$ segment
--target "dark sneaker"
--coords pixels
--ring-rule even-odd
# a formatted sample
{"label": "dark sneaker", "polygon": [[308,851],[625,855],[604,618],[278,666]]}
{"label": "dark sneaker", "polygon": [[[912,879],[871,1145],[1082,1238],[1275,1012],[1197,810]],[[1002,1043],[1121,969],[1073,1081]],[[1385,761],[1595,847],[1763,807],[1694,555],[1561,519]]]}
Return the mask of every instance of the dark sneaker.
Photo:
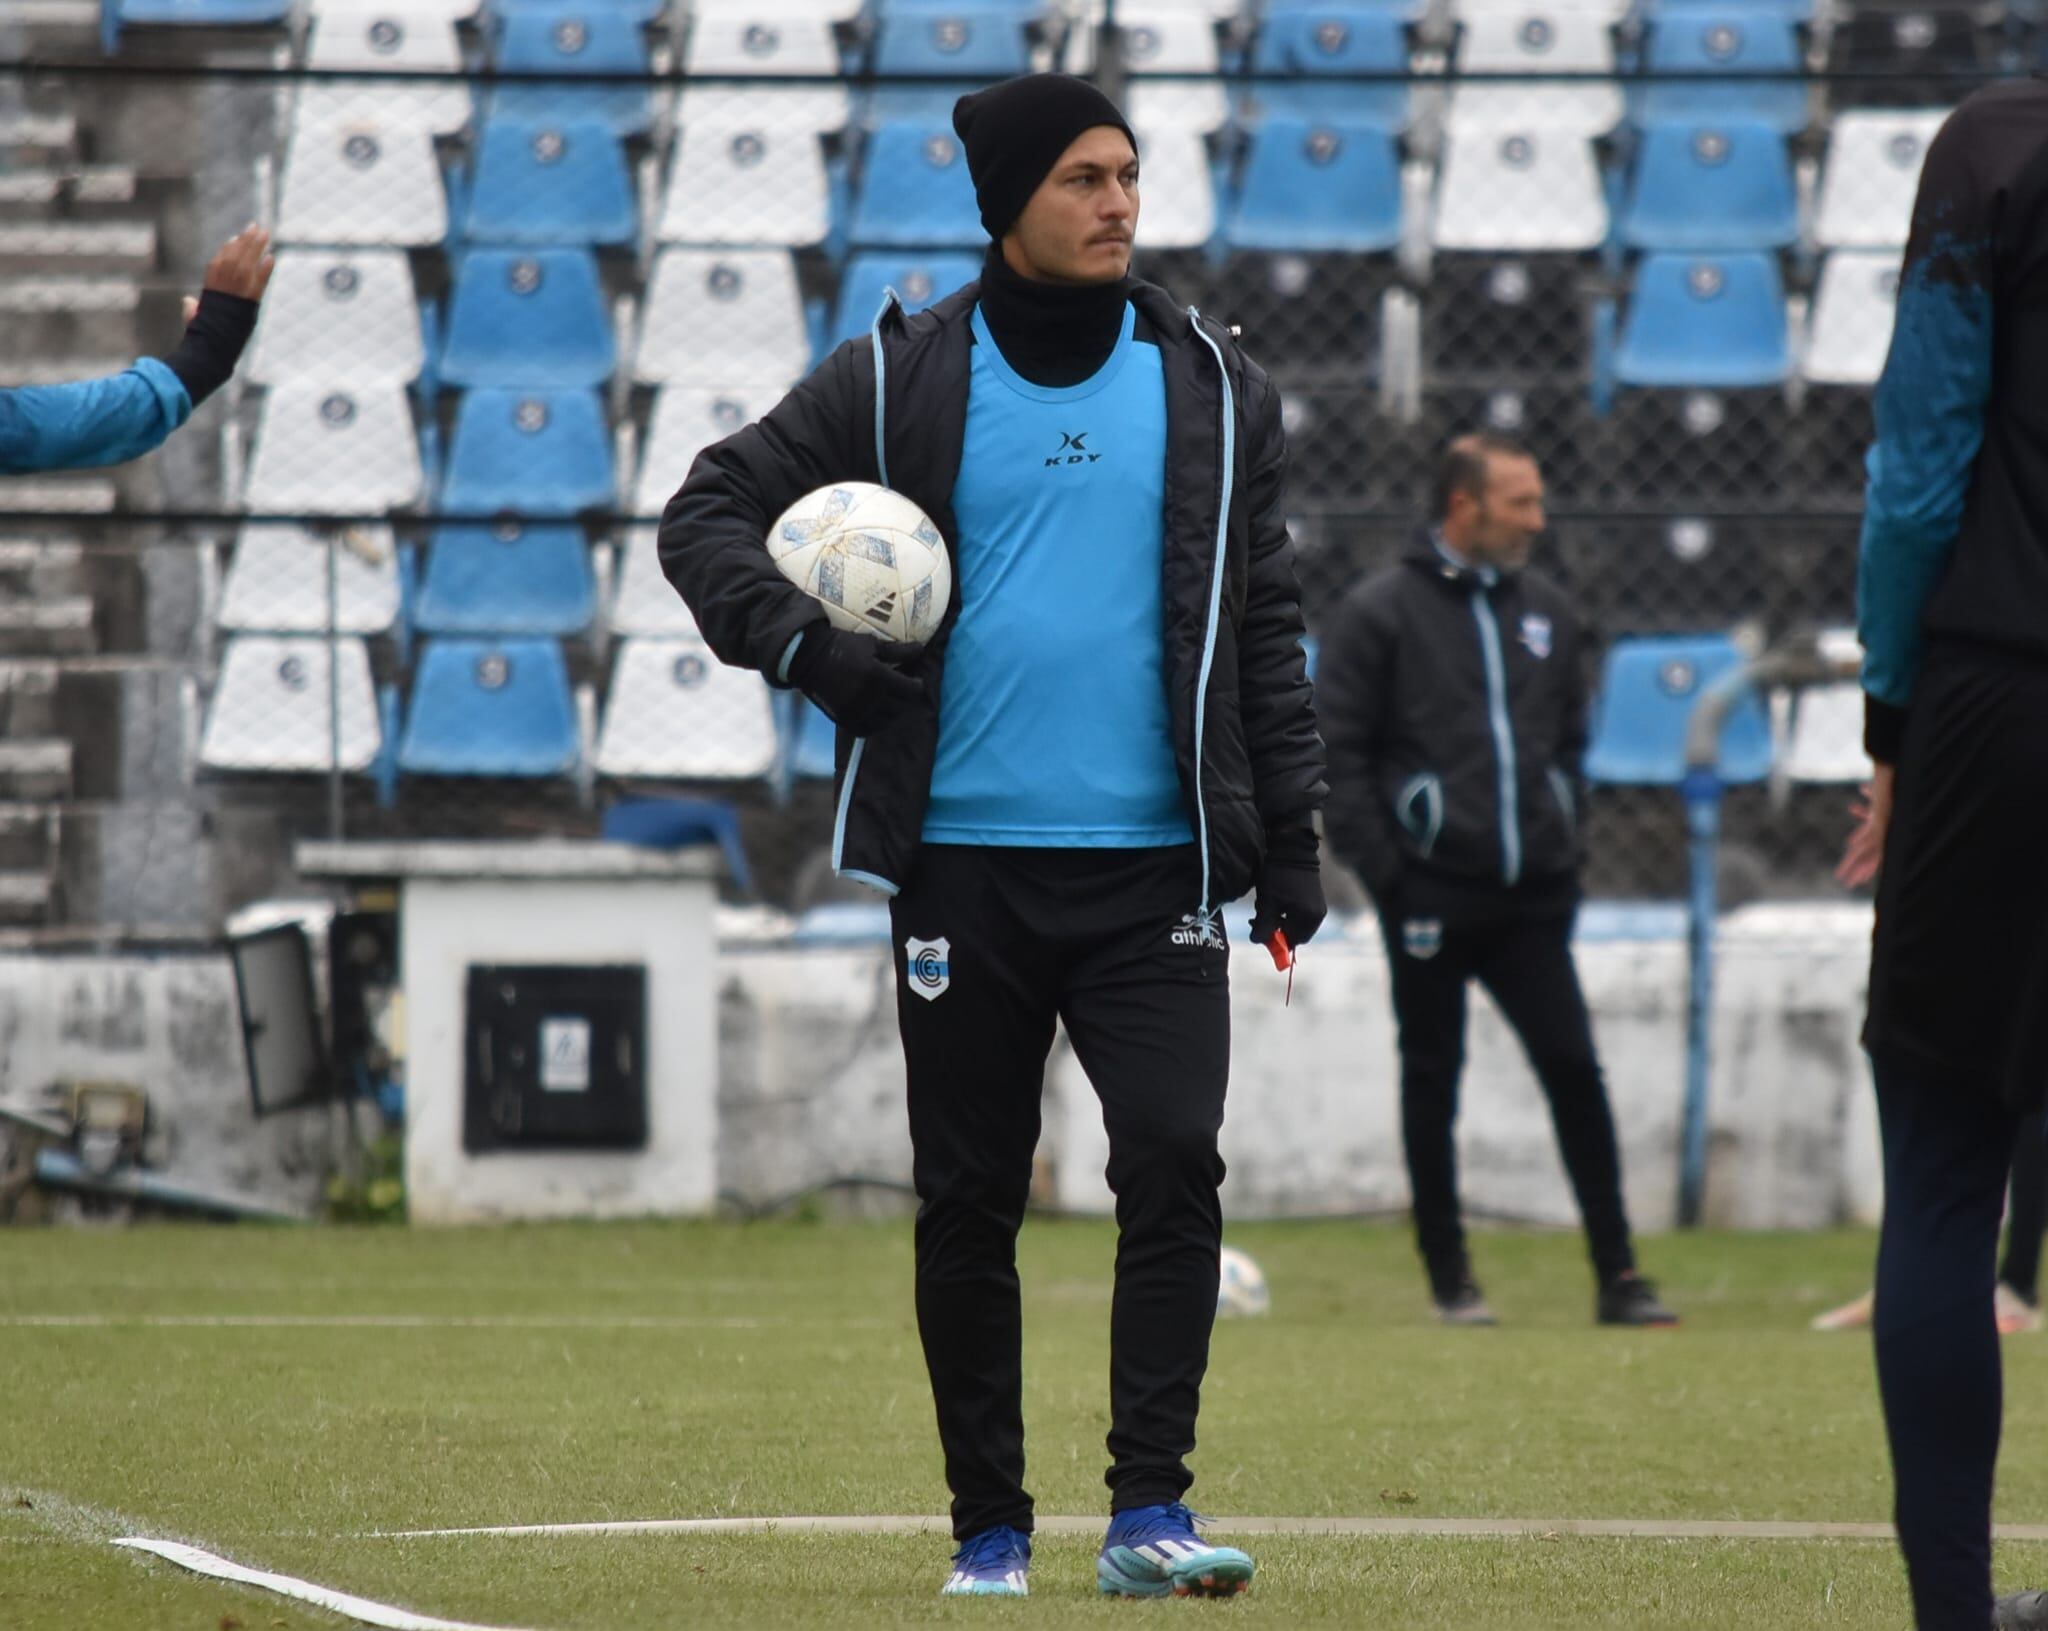
{"label": "dark sneaker", "polygon": [[1491,1327],[1499,1323],[1476,1283],[1468,1277],[1445,1294],[1436,1295],[1437,1317],[1442,1324],[1457,1326]]}
{"label": "dark sneaker", "polygon": [[2048,1592],[2036,1590],[2001,1599],[1995,1603],[1991,1623],[1994,1631],[2048,1631]]}
{"label": "dark sneaker", "polygon": [[1671,1327],[1680,1324],[1679,1316],[1660,1301],[1652,1282],[1633,1272],[1618,1276],[1601,1287],[1596,1304],[1596,1323],[1608,1326],[1653,1327]]}

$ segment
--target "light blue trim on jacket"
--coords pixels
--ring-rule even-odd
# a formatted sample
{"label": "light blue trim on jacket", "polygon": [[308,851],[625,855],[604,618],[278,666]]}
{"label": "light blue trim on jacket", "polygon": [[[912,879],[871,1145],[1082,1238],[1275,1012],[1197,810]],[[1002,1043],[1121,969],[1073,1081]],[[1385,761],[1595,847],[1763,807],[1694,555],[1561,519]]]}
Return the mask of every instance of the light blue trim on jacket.
{"label": "light blue trim on jacket", "polygon": [[1202,659],[1197,680],[1194,733],[1194,786],[1201,856],[1201,913],[1205,918],[1212,909],[1210,847],[1202,773],[1207,696],[1219,626],[1222,592],[1226,568],[1228,519],[1234,481],[1235,418],[1233,394],[1222,349],[1203,329],[1200,312],[1191,305],[1187,309],[1194,331],[1218,362],[1221,393],[1222,479],[1209,611]]}
{"label": "light blue trim on jacket", "polygon": [[[877,875],[847,868],[843,864],[845,829],[859,766],[863,758],[866,738],[855,738],[849,754],[836,812],[831,853],[834,874],[878,889],[893,897],[901,886]],[[888,486],[885,439],[886,419],[886,363],[881,332],[882,322],[900,300],[892,286],[886,292],[871,326],[870,336],[875,372],[874,436],[878,477],[882,486]],[[796,645],[794,641],[783,659],[784,668]]]}
{"label": "light blue trim on jacket", "polygon": [[1505,667],[1497,620],[1492,610],[1488,589],[1481,587],[1470,601],[1479,630],[1488,691],[1488,710],[1497,753],[1504,883],[1511,888],[1519,881],[1522,864],[1522,846],[1519,820],[1518,783],[1514,741],[1506,694]]}
{"label": "light blue trim on jacket", "polygon": [[59,385],[0,390],[0,473],[15,474],[116,465],[150,453],[188,419],[193,405],[181,380],[163,361],[145,357],[120,374]]}

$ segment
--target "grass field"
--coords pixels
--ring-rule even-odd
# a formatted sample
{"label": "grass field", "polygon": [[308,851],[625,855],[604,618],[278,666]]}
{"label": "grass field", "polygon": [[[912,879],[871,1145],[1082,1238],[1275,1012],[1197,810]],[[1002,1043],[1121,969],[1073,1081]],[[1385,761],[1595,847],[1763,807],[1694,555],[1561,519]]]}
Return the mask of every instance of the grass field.
{"label": "grass field", "polygon": [[[1907,1626],[1909,1617],[1892,1548],[1871,1542],[1277,1536],[1247,1543],[1261,1563],[1252,1594],[1229,1604],[1100,1602],[1088,1536],[1043,1537],[1029,1603],[941,1603],[947,1543],[940,1535],[712,1535],[388,1538],[390,1530],[729,1515],[938,1513],[944,1498],[911,1310],[907,1224],[522,1227],[474,1232],[146,1229],[118,1232],[0,1231],[0,1625],[12,1630],[336,1626],[334,1616],[112,1548],[114,1534],[161,1536],[426,1614],[548,1631],[951,1623],[1098,1625],[1157,1615],[1398,1628]],[[1649,1242],[1648,1266],[1689,1319],[1677,1334],[1596,1331],[1580,1248],[1572,1236],[1483,1235],[1478,1263],[1503,1329],[1447,1332],[1431,1324],[1404,1232],[1307,1223],[1234,1229],[1273,1282],[1273,1316],[1218,1327],[1192,1503],[1224,1520],[1236,1515],[1881,1521],[1889,1496],[1866,1340],[1808,1334],[1806,1318],[1865,1284],[1869,1237],[1704,1237]],[[1033,1222],[1025,1236],[1031,1484],[1044,1514],[1101,1512],[1111,1231],[1093,1224]],[[2000,1514],[2009,1523],[2048,1521],[2048,1341],[2008,1342],[2009,1412]],[[2009,1544],[1998,1555],[2001,1586],[2048,1582],[2048,1546]]]}

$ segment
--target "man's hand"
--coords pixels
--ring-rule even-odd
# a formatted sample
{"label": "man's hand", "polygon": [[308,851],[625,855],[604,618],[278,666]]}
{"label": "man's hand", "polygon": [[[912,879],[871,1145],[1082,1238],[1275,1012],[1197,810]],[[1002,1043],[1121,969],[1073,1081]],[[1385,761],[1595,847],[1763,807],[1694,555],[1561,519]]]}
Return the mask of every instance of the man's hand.
{"label": "man's hand", "polygon": [[[261,301],[274,267],[268,232],[252,224],[220,246],[207,266],[203,281],[203,288],[253,301]],[[187,322],[197,309],[196,302],[188,302]]]}
{"label": "man's hand", "polygon": [[1327,906],[1320,878],[1319,849],[1312,825],[1269,835],[1266,864],[1257,886],[1251,936],[1256,944],[1270,943],[1276,931],[1284,931],[1289,947],[1298,948],[1311,940],[1326,918]]}
{"label": "man's hand", "polygon": [[885,641],[836,629],[822,620],[806,629],[789,664],[788,678],[838,724],[860,737],[873,735],[897,721],[922,701],[926,691],[923,681],[901,672],[901,665],[916,657],[921,646]]}
{"label": "man's hand", "polygon": [[1856,822],[1835,873],[1836,880],[1847,888],[1857,888],[1869,883],[1877,877],[1881,865],[1893,807],[1895,767],[1880,763],[1875,765],[1873,779],[1863,790],[1863,799],[1850,807]]}

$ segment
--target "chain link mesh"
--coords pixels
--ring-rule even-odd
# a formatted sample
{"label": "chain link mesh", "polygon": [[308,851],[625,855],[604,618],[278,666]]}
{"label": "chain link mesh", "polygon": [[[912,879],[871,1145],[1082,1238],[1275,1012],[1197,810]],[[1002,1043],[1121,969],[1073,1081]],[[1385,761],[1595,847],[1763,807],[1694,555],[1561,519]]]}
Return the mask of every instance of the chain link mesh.
{"label": "chain link mesh", "polygon": [[[103,49],[0,32],[0,364],[10,386],[112,373],[169,348],[211,246],[252,218],[275,232],[277,272],[238,377],[156,456],[114,469],[0,479],[7,915],[50,932],[206,932],[247,899],[292,887],[289,845],[301,836],[596,834],[618,800],[651,795],[713,801],[736,810],[758,900],[797,910],[829,897],[829,747],[807,705],[713,659],[655,560],[653,524],[699,448],[763,412],[836,341],[864,331],[887,285],[920,305],[972,276],[982,239],[946,109],[965,85],[1051,63],[1122,81],[1147,161],[1139,270],[1239,330],[1284,391],[1293,536],[1312,635],[1351,583],[1389,562],[1422,519],[1435,452],[1473,427],[1516,435],[1543,461],[1555,524],[1537,563],[1567,583],[1604,640],[1742,630],[1760,640],[1851,623],[1862,459],[1918,160],[1942,113],[1979,78],[2032,60],[2019,16],[1699,5],[1438,7],[1121,0],[1114,10],[734,3],[488,8],[319,1],[272,29],[110,28]],[[1860,764],[1854,706],[1821,693],[1769,699],[1775,768],[1729,804],[1726,871],[1731,894],[1820,891]],[[1589,816],[1595,894],[1675,896],[1684,889],[1684,819],[1669,787],[1597,786]]]}

